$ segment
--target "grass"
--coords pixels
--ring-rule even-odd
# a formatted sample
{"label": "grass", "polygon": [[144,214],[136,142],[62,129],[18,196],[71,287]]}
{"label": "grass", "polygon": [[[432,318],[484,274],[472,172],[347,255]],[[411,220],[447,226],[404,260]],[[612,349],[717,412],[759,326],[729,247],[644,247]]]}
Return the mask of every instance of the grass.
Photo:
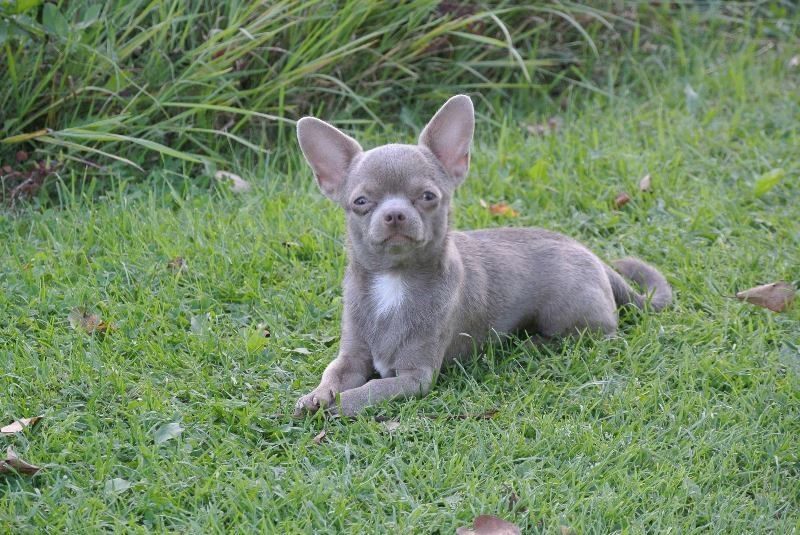
{"label": "grass", "polygon": [[124,160],[127,145],[147,149],[151,157],[165,156],[214,165],[224,163],[234,150],[246,147],[257,154],[273,153],[290,139],[292,120],[306,113],[335,109],[358,122],[379,120],[379,111],[404,106],[413,99],[436,101],[456,88],[487,93],[518,89],[546,91],[568,79],[580,84],[583,72],[599,55],[594,40],[612,32],[629,32],[638,23],[609,11],[551,1],[496,3],[491,9],[480,4],[421,0],[394,2],[287,0],[272,2],[152,2],[145,0],[99,4],[76,2],[44,3],[40,0],[22,0],[0,4],[0,79],[0,106],[10,112],[0,123],[0,161],[24,145],[43,155],[99,164],[114,158],[133,167],[140,164]]}
{"label": "grass", "polygon": [[[616,83],[639,84],[638,72],[607,67],[648,47],[671,46],[682,66],[689,60],[696,37],[734,33],[777,39],[791,39],[797,26],[797,12],[789,2],[709,2],[696,9],[683,5],[613,2],[574,3],[557,0],[482,2],[452,2],[436,0],[385,2],[299,0],[215,2],[209,1],[44,2],[40,0],[5,0],[0,5],[0,163],[13,166],[17,150],[27,150],[36,160],[59,161],[86,168],[87,179],[109,176],[123,163],[127,174],[146,179],[148,169],[166,160],[187,165],[222,166],[241,153],[259,164],[286,157],[294,120],[308,113],[321,113],[357,125],[380,123],[387,114],[407,123],[422,106],[432,110],[445,96],[470,90],[494,119],[502,118],[509,101],[523,106],[534,95],[543,100],[573,88],[609,95]],[[1,191],[15,186],[6,175]]]}
{"label": "grass", "polygon": [[[483,512],[504,517],[531,533],[575,532],[796,533],[800,527],[800,306],[780,315],[728,298],[738,290],[779,279],[800,283],[800,199],[798,70],[788,65],[797,43],[756,40],[740,35],[702,47],[691,41],[626,66],[636,85],[612,82],[604,93],[572,91],[562,111],[557,102],[517,102],[506,114],[480,107],[472,171],[456,198],[454,224],[460,228],[512,225],[543,225],[577,237],[606,259],[633,253],[661,267],[676,290],[675,306],[660,314],[626,313],[618,339],[584,339],[539,351],[515,339],[489,344],[469,364],[447,370],[426,399],[383,404],[354,421],[286,417],[297,397],[312,388],[336,350],[344,257],[342,216],[319,194],[296,148],[277,161],[235,151],[228,165],[255,185],[251,193],[235,195],[192,166],[148,163],[149,180],[122,172],[85,182],[82,169],[66,165],[53,183],[54,193],[0,213],[0,393],[2,421],[44,413],[39,426],[0,441],[43,469],[36,477],[0,476],[0,532],[247,532],[450,533]],[[387,115],[387,129],[369,128],[358,136],[367,146],[398,139],[409,141],[426,118],[419,109]],[[72,329],[67,317],[75,307],[88,307],[116,328],[103,336]],[[531,136],[523,126],[558,114],[564,122],[551,136]],[[754,193],[757,178],[775,169],[784,169],[784,179],[760,197]],[[493,217],[479,202],[509,202],[520,216]],[[171,421],[184,428],[180,436],[157,446],[154,434]],[[619,211],[612,208],[613,197],[624,189],[633,199]],[[654,192],[639,193],[636,183],[650,173]],[[140,164],[150,161],[143,148],[124,153]],[[496,409],[494,418],[447,419],[447,415],[478,415]],[[188,268],[177,272],[166,265],[179,255]],[[400,422],[391,433],[375,415]],[[130,489],[113,491],[115,478],[130,482]],[[259,340],[260,324],[269,326],[271,338]]]}

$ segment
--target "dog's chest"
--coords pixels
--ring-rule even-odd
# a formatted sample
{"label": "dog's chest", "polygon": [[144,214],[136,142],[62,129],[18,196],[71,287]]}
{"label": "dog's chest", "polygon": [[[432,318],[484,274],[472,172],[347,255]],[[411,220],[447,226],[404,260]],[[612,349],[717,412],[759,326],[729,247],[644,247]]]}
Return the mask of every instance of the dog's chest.
{"label": "dog's chest", "polygon": [[386,272],[367,275],[347,287],[354,291],[350,300],[352,324],[369,348],[375,370],[383,377],[393,377],[398,366],[409,364],[401,362],[408,358],[408,351],[415,357],[421,344],[425,346],[427,351],[431,351],[431,341],[427,339],[435,332],[441,332],[440,325],[448,317],[445,294],[433,278]]}
{"label": "dog's chest", "polygon": [[371,351],[375,370],[383,377],[394,376],[398,349],[407,342],[413,331],[415,305],[413,295],[412,283],[401,275],[393,273],[381,273],[373,276],[368,282],[362,295],[359,318],[361,326],[361,331]]}
{"label": "dog's chest", "polygon": [[400,275],[391,273],[384,273],[376,276],[371,283],[370,292],[370,299],[374,314],[379,318],[383,318],[401,311],[406,301],[408,290],[407,283]]}

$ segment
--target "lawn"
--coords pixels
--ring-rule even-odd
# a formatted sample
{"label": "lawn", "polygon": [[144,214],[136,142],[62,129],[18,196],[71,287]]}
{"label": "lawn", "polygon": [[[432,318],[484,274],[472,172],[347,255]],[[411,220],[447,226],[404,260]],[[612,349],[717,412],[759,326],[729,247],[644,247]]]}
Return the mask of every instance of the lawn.
{"label": "lawn", "polygon": [[[791,64],[800,47],[740,37],[709,51],[685,45],[677,61],[664,61],[657,49],[627,70],[628,81],[592,91],[576,87],[562,99],[522,98],[491,110],[476,90],[477,130],[470,176],[455,197],[454,227],[541,226],[575,236],[607,260],[633,254],[661,268],[675,290],[675,303],[661,314],[625,312],[618,338],[587,337],[551,347],[532,347],[519,337],[497,341],[477,350],[472,362],[445,370],[425,399],[382,404],[354,420],[290,417],[295,400],[315,386],[323,369],[336,354],[345,253],[343,216],[318,190],[290,135],[279,158],[233,157],[225,167],[252,183],[252,190],[237,194],[194,166],[156,165],[135,150],[125,156],[149,166],[146,180],[122,172],[87,183],[66,164],[47,193],[0,211],[0,424],[42,414],[39,424],[0,441],[43,469],[34,476],[0,475],[0,532],[86,532],[451,533],[480,514],[494,514],[519,525],[524,533],[797,533],[800,527],[800,305],[778,314],[731,298],[737,291],[779,279],[800,284],[800,67]],[[349,129],[367,147],[398,140],[410,143],[435,106],[428,102],[383,117],[386,128],[359,126]],[[76,320],[77,308],[98,315],[104,326],[91,335]],[[485,206],[505,202],[513,209],[495,215]],[[641,192],[638,183],[648,174],[652,191]],[[632,200],[616,207],[613,200],[624,191]],[[756,187],[770,177],[781,178],[770,189]]]}

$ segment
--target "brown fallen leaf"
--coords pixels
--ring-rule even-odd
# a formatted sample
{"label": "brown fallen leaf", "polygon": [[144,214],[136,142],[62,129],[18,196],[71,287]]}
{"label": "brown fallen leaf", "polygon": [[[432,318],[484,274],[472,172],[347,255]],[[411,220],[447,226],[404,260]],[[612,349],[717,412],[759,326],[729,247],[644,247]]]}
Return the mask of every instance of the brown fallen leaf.
{"label": "brown fallen leaf", "polygon": [[17,420],[10,424],[1,428],[0,429],[0,436],[5,436],[15,434],[20,432],[26,427],[31,427],[35,425],[43,416],[37,416],[30,418],[25,418]]}
{"label": "brown fallen leaf", "polygon": [[518,217],[519,213],[506,203],[502,202],[495,204],[489,205],[488,208],[491,214],[497,216]]}
{"label": "brown fallen leaf", "polygon": [[182,272],[187,270],[188,266],[185,260],[182,256],[178,256],[168,261],[167,267],[173,271],[178,272]]}
{"label": "brown fallen leaf", "polygon": [[313,442],[318,445],[322,442],[326,435],[326,430],[323,429],[323,430],[318,433],[313,439]]}
{"label": "brown fallen leaf", "polygon": [[622,207],[628,203],[631,199],[629,195],[624,192],[620,192],[615,198],[613,202],[614,208],[618,209]]}
{"label": "brown fallen leaf", "polygon": [[41,468],[26,462],[20,459],[10,446],[8,447],[5,461],[0,459],[0,474],[9,474],[18,473],[26,475],[35,475]]}
{"label": "brown fallen leaf", "polygon": [[231,190],[235,193],[242,193],[251,190],[251,184],[235,174],[225,171],[217,171],[214,176],[218,181],[230,181],[231,185]]}
{"label": "brown fallen leaf", "polygon": [[[59,170],[62,164],[58,163],[47,165],[43,159],[36,162],[29,162],[26,169],[12,169],[9,165],[2,166],[5,173],[5,182],[2,187],[13,207],[19,199],[32,197],[45,183],[49,178]],[[18,155],[19,157],[27,155],[27,153]],[[25,163],[19,160],[19,164]]]}
{"label": "brown fallen leaf", "polygon": [[105,322],[96,314],[88,312],[87,310],[79,307],[72,310],[68,316],[69,323],[73,329],[80,329],[90,334],[104,334],[114,329],[113,325]]}
{"label": "brown fallen leaf", "polygon": [[506,487],[506,489],[509,493],[507,500],[508,502],[508,510],[512,512],[520,499],[516,492],[512,489],[510,487]]}
{"label": "brown fallen leaf", "polygon": [[549,130],[546,125],[542,123],[536,124],[529,124],[525,125],[526,130],[531,134],[539,136],[543,136],[548,134]]}
{"label": "brown fallen leaf", "polygon": [[789,283],[782,281],[772,283],[763,285],[742,291],[736,293],[736,298],[749,303],[766,308],[775,312],[781,312],[787,309],[794,299],[796,292],[795,288]]}
{"label": "brown fallen leaf", "polygon": [[643,192],[650,192],[651,190],[651,178],[650,174],[647,174],[640,180],[639,185],[639,190]]}
{"label": "brown fallen leaf", "polygon": [[459,527],[456,532],[457,535],[521,535],[521,529],[513,524],[497,517],[490,515],[481,515],[476,517],[473,523],[473,529],[467,526]]}
{"label": "brown fallen leaf", "polygon": [[646,41],[642,46],[641,48],[643,52],[649,53],[653,53],[657,51],[658,50],[658,46],[653,43]]}
{"label": "brown fallen leaf", "polygon": [[16,161],[19,163],[26,161],[29,157],[29,154],[24,150],[19,150],[16,154]]}
{"label": "brown fallen leaf", "polygon": [[533,135],[542,136],[550,135],[560,128],[564,121],[559,116],[554,116],[549,118],[546,122],[535,124],[526,124],[525,127],[528,132]]}

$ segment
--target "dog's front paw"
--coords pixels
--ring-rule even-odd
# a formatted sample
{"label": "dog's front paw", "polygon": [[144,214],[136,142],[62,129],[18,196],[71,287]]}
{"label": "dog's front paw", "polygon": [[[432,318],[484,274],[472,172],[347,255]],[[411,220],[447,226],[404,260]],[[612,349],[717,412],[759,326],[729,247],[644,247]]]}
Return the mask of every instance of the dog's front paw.
{"label": "dog's front paw", "polygon": [[301,416],[304,412],[313,413],[319,410],[333,405],[335,398],[335,393],[332,389],[325,385],[321,385],[308,394],[299,398],[295,406],[295,416]]}

